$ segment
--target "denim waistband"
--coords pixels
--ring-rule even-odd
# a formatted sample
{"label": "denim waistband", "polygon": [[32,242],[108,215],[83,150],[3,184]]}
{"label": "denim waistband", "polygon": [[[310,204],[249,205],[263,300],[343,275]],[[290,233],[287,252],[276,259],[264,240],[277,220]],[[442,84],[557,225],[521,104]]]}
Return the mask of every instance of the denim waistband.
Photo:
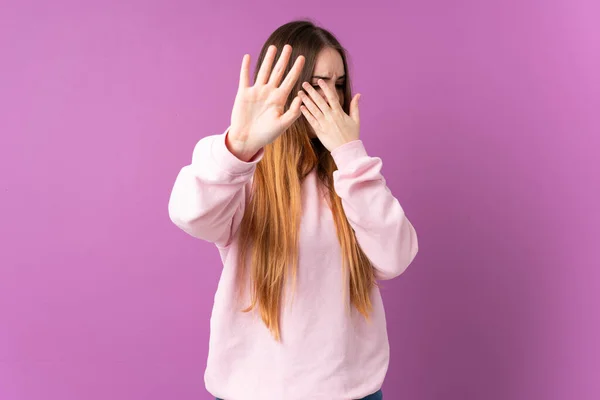
{"label": "denim waistband", "polygon": [[[357,400],[381,400],[383,399],[383,395],[382,390],[378,390],[378,391],[363,398]],[[216,398],[216,400],[222,400],[224,399]]]}

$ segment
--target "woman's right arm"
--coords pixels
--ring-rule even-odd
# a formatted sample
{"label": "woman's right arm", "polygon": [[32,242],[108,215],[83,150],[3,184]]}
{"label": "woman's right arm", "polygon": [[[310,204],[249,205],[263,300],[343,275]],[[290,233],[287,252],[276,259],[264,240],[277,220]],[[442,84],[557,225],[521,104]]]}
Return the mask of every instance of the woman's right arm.
{"label": "woman's right arm", "polygon": [[264,154],[264,146],[271,143],[287,129],[300,115],[300,98],[296,95],[286,111],[285,105],[306,61],[302,55],[298,56],[291,68],[287,68],[292,52],[291,46],[285,44],[274,68],[272,68],[278,51],[275,46],[270,46],[262,62],[254,84],[250,86],[250,55],[244,55],[240,72],[239,85],[231,116],[231,125],[224,134],[206,137],[198,142],[194,151],[191,164],[181,170],[176,180],[169,202],[169,214],[172,221],[190,235],[216,244],[221,247],[229,245],[241,221],[251,180],[257,164]]}
{"label": "woman's right arm", "polygon": [[245,207],[245,201],[257,163],[261,160],[264,150],[260,150],[247,162],[240,159],[229,150],[226,142],[229,129],[223,134],[205,137],[198,142],[194,150],[191,164],[182,168],[178,175],[171,193],[168,209],[171,220],[181,229],[194,237],[214,243],[218,246],[225,247],[230,244],[231,239],[237,230],[241,221]]}

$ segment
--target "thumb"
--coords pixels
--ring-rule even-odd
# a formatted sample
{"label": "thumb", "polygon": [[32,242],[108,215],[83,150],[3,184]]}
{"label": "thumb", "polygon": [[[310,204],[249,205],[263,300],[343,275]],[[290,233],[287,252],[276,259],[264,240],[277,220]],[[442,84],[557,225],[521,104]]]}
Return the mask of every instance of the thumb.
{"label": "thumb", "polygon": [[302,101],[299,96],[296,96],[292,102],[289,109],[281,116],[281,123],[284,128],[284,130],[289,128],[293,124],[296,119],[300,117],[301,113],[300,108]]}
{"label": "thumb", "polygon": [[359,110],[359,99],[360,99],[362,95],[361,94],[357,94],[352,100],[350,106],[350,117],[358,124],[360,123]]}

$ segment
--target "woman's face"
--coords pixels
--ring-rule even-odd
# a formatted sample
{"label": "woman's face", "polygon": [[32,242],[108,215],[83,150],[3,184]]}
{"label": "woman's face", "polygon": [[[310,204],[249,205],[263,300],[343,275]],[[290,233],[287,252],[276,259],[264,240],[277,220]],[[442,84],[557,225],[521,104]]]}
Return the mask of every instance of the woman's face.
{"label": "woman's face", "polygon": [[337,50],[330,48],[324,48],[317,56],[315,65],[310,83],[318,92],[322,96],[327,100],[322,90],[317,83],[319,79],[323,79],[328,87],[337,95],[338,100],[342,106],[344,101],[343,90],[345,82],[345,71],[342,58]]}
{"label": "woman's face", "polygon": [[[318,84],[318,79],[323,79],[324,81],[331,91],[335,93],[339,102],[342,107],[344,106],[344,101],[345,71],[343,61],[341,56],[337,50],[330,48],[324,48],[317,56],[310,83],[325,100],[328,101],[323,91]],[[310,136],[315,138],[315,136],[311,131]]]}

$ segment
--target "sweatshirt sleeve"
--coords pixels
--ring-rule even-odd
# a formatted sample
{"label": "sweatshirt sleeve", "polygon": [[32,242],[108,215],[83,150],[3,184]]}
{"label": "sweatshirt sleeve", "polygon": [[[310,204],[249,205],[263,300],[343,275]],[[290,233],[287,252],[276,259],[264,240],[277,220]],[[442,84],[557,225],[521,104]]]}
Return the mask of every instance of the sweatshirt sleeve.
{"label": "sweatshirt sleeve", "polygon": [[341,199],[343,207],[350,224],[353,228],[360,246],[374,266],[376,279],[382,280],[391,279],[401,274],[409,265],[415,257],[418,251],[417,235],[414,228],[406,216],[404,211],[397,199],[391,193],[381,172],[382,162],[380,158],[368,156],[361,140],[355,140],[334,149],[331,153],[338,168],[333,174],[335,191]]}
{"label": "sweatshirt sleeve", "polygon": [[173,223],[191,236],[211,242],[220,247],[225,247],[229,245],[242,220],[247,196],[251,186],[251,181],[257,164],[263,157],[264,149],[260,150],[249,162],[244,162],[231,153],[224,142],[229,130],[222,134],[205,137],[198,142],[194,149],[191,164],[183,167],[176,178],[171,194],[168,206],[169,215]]}

